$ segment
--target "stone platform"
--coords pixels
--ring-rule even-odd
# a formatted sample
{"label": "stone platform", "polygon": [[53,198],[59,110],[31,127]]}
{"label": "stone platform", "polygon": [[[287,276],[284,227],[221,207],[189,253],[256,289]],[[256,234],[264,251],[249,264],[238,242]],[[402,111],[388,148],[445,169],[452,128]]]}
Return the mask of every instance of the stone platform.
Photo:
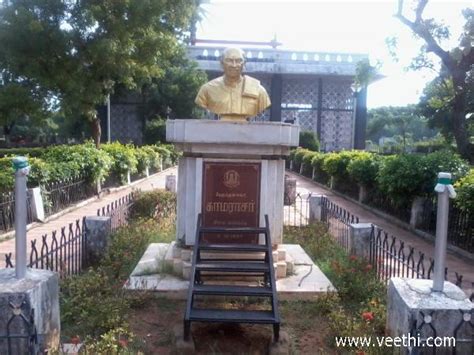
{"label": "stone platform", "polygon": [[[169,244],[163,243],[154,243],[149,246],[127,281],[125,289],[133,291],[146,291],[154,292],[158,295],[175,299],[186,299],[189,283],[188,279],[190,274],[192,249],[188,248],[179,248],[175,242]],[[273,253],[275,272],[277,279],[276,283],[279,300],[310,300],[329,292],[337,292],[332,284],[300,246],[295,244],[281,244]],[[238,276],[234,282],[239,283]]]}

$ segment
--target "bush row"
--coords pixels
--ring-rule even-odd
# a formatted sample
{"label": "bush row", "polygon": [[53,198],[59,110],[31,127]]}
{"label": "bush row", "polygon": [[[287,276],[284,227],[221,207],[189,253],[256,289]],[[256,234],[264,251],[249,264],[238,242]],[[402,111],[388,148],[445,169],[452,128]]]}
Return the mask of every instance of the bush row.
{"label": "bush row", "polygon": [[[122,144],[118,142],[104,144],[98,150],[91,141],[83,144],[70,146],[66,145],[55,146],[43,149],[42,155],[38,150],[34,151],[35,156],[30,156],[26,152],[31,169],[28,179],[29,186],[36,186],[58,181],[67,181],[81,176],[91,182],[104,181],[106,177],[113,176],[122,181],[126,178],[128,170],[132,174],[138,173],[143,174],[147,167],[151,169],[158,169],[162,163],[165,167],[176,163],[178,154],[171,145],[153,145],[138,147],[128,144]],[[14,176],[12,166],[13,154],[0,158],[0,192],[13,190]]]}
{"label": "bush row", "polygon": [[347,185],[361,186],[389,197],[395,205],[404,206],[411,203],[415,197],[432,197],[438,173],[443,171],[452,173],[455,186],[460,197],[455,200],[458,207],[464,210],[472,210],[474,203],[474,169],[470,169],[469,164],[453,152],[444,150],[428,154],[406,154],[383,156],[363,151],[345,151],[329,153],[321,153],[302,148],[298,148],[290,153],[289,161],[293,170],[324,184],[328,184],[333,177],[333,187],[338,190],[338,186]]}

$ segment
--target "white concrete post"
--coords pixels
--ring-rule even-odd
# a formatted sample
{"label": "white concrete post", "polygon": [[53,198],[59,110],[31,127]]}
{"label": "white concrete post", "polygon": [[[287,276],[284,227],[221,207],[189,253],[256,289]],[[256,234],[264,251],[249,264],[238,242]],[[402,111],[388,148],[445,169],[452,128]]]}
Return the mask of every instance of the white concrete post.
{"label": "white concrete post", "polygon": [[434,191],[438,193],[437,219],[436,228],[436,234],[434,258],[435,262],[433,280],[433,291],[437,291],[442,292],[444,287],[444,283],[447,241],[448,218],[449,212],[449,198],[455,198],[456,194],[452,185],[451,184],[451,173],[440,172],[438,175],[438,181]]}
{"label": "white concrete post", "polygon": [[26,236],[27,214],[27,178],[30,168],[26,157],[14,157],[13,162],[15,173],[15,255],[16,263],[15,261],[16,279],[22,279],[26,276],[27,258],[27,245]]}
{"label": "white concrete post", "polygon": [[322,199],[323,195],[313,195],[309,197],[309,222],[321,221],[322,211],[322,206],[321,208],[322,203]]}
{"label": "white concrete post", "polygon": [[372,229],[372,223],[356,223],[354,224],[350,224],[350,238],[349,243],[352,256],[353,255],[364,258],[368,258],[371,245],[370,246],[370,241]]}
{"label": "white concrete post", "polygon": [[149,171],[149,167],[147,166],[146,165],[145,172],[146,177],[149,177],[150,175]]}
{"label": "white concrete post", "polygon": [[131,175],[130,170],[127,170],[127,184],[130,185],[131,183]]}
{"label": "white concrete post", "polygon": [[166,176],[165,189],[168,191],[175,192],[176,194],[177,188],[176,190],[177,185],[176,176],[174,175],[168,175]]}

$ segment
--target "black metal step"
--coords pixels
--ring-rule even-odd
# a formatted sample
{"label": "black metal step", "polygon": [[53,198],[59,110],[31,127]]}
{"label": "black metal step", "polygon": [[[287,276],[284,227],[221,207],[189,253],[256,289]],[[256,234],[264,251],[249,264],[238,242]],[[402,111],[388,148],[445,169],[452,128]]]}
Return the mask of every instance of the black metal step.
{"label": "black metal step", "polygon": [[235,234],[258,234],[265,233],[267,229],[263,228],[253,228],[249,227],[233,228],[211,227],[203,227],[199,228],[198,233],[226,233]]}
{"label": "black metal step", "polygon": [[251,244],[200,244],[199,247],[200,250],[213,251],[236,252],[264,252],[269,248],[265,245]]}
{"label": "black metal step", "polygon": [[272,324],[279,323],[271,311],[256,311],[234,310],[210,309],[196,309],[194,308],[190,310],[189,321],[216,322],[227,322],[232,323],[236,322],[241,323],[249,323]]}
{"label": "black metal step", "polygon": [[230,261],[205,261],[196,263],[196,270],[201,271],[237,272],[269,272],[269,266],[267,263],[259,262],[260,261],[252,262]]}
{"label": "black metal step", "polygon": [[194,285],[193,290],[194,295],[203,295],[242,296],[255,296],[268,297],[272,296],[272,292],[271,288],[267,287],[238,286],[220,285]]}

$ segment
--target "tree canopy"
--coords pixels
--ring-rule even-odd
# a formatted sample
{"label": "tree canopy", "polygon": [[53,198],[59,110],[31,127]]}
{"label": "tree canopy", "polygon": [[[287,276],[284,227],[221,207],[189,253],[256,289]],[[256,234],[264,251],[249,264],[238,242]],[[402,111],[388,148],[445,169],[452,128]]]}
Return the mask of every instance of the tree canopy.
{"label": "tree canopy", "polygon": [[116,85],[121,85],[130,89],[136,89],[164,75],[166,67],[170,65],[176,57],[183,54],[179,47],[189,26],[189,22],[196,12],[196,3],[192,0],[152,0],[132,1],[128,0],[84,1],[62,0],[12,0],[0,8],[0,68],[1,72],[0,97],[6,99],[0,107],[0,123],[8,126],[16,116],[37,114],[48,110],[61,109],[66,113],[76,113],[91,122],[96,142],[100,140],[100,129],[96,109],[97,105],[104,104]]}
{"label": "tree canopy", "polygon": [[442,48],[443,41],[450,36],[449,28],[432,18],[424,19],[423,14],[429,0],[416,0],[411,15],[405,15],[405,0],[399,0],[396,17],[412,31],[415,36],[423,40],[424,44],[421,48],[419,55],[413,60],[411,68],[416,69],[426,67],[435,69],[439,66],[433,61],[433,54],[441,63],[440,77],[425,88],[424,108],[426,113],[432,112],[433,119],[439,121],[441,114],[446,122],[443,127],[448,128],[456,142],[457,148],[461,156],[474,162],[474,145],[469,134],[469,126],[472,122],[472,96],[473,76],[474,54],[474,9],[470,8],[464,10],[463,14],[466,20],[459,43],[455,48],[448,50]]}

